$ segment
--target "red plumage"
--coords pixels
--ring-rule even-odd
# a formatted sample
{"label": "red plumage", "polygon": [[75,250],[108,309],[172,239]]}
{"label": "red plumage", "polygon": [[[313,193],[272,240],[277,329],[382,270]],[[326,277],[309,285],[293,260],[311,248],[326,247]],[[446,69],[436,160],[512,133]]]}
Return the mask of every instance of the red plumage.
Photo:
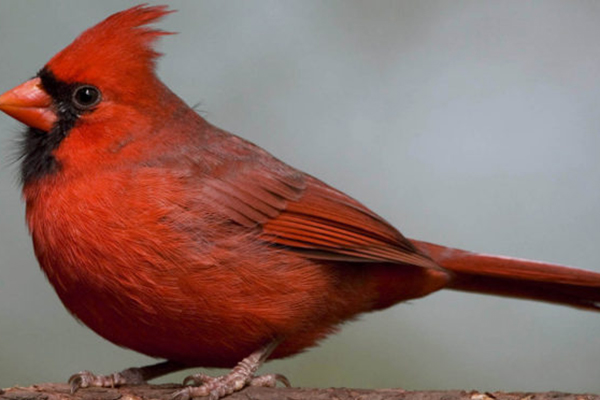
{"label": "red plumage", "polygon": [[[36,256],[63,303],[75,316],[107,340],[143,353],[192,366],[228,367],[270,342],[281,341],[271,357],[287,357],[315,344],[344,321],[363,313],[446,288],[535,299],[599,310],[600,274],[523,260],[475,254],[408,239],[366,207],[315,178],[286,165],[253,144],[209,124],[166,87],[154,74],[155,53],[151,44],[164,33],[147,26],[170,12],[164,7],[139,6],[114,15],[87,31],[52,59],[34,80],[0,97],[0,109],[30,125],[24,157],[24,195]],[[22,112],[23,105],[40,112]]]}

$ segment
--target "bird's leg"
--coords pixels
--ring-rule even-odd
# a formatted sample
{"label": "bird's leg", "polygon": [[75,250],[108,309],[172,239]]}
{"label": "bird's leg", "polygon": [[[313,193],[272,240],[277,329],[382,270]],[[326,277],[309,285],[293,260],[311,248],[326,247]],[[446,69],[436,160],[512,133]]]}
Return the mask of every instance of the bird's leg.
{"label": "bird's leg", "polygon": [[197,374],[186,377],[184,381],[184,385],[190,382],[200,386],[189,386],[175,393],[172,399],[183,400],[188,400],[194,398],[208,396],[210,400],[216,400],[240,390],[248,386],[275,387],[278,381],[290,388],[290,383],[285,376],[278,374],[271,374],[255,376],[256,371],[266,360],[280,342],[281,341],[275,341],[253,353],[235,366],[228,374],[221,376],[213,377],[203,374]]}
{"label": "bird's leg", "polygon": [[131,368],[108,375],[96,375],[88,371],[82,371],[71,376],[68,381],[71,386],[72,394],[80,388],[91,387],[113,387],[125,385],[139,385],[144,384],[149,380],[159,377],[166,374],[184,369],[189,367],[182,364],[171,361],[167,361],[138,368]]}

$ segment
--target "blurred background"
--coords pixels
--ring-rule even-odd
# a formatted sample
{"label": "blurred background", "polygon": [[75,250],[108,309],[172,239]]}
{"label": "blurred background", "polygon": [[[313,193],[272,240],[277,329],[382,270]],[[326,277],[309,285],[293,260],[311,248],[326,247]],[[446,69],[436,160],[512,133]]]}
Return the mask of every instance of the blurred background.
{"label": "blurred background", "polygon": [[[166,54],[157,70],[165,82],[190,104],[197,104],[207,119],[262,146],[289,163],[312,174],[355,197],[398,227],[405,235],[466,249],[549,261],[600,271],[600,115],[598,108],[600,93],[600,2],[588,1],[352,1],[348,0],[164,1],[180,11],[167,17],[160,27],[180,34],[164,38],[158,47]],[[600,315],[564,307],[445,291],[381,312],[363,316],[311,351],[287,360],[269,363],[263,370],[285,373],[296,386],[402,387],[409,389],[546,390],[600,393]],[[154,361],[113,345],[75,321],[63,307],[37,265],[25,225],[14,155],[21,126],[9,117],[0,114],[0,387],[66,380],[70,374],[85,368],[102,374]],[[0,93],[33,76],[49,58],[87,28],[116,11],[135,5],[139,1],[0,1]],[[179,381],[186,372],[161,381]]]}

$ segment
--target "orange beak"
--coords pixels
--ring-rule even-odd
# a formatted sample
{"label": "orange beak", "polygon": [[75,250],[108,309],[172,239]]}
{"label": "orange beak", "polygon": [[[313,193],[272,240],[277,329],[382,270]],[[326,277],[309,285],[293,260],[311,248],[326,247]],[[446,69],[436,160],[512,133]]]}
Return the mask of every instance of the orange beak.
{"label": "orange beak", "polygon": [[8,115],[29,126],[35,128],[48,132],[56,121],[57,117],[55,113],[52,109],[52,98],[43,90],[40,78],[34,78],[8,91],[0,96],[0,110]]}

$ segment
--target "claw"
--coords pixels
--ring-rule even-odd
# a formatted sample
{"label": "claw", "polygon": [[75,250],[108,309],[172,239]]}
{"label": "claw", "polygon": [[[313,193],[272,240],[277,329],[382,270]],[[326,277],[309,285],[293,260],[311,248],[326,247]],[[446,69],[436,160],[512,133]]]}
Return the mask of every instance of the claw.
{"label": "claw", "polygon": [[[81,388],[85,388],[93,385],[94,382],[98,380],[99,377],[97,377],[89,371],[81,371],[69,377],[68,382],[71,388],[71,395]],[[114,382],[111,382],[112,386],[114,385]],[[108,382],[108,379],[105,380]]]}
{"label": "claw", "polygon": [[192,398],[191,391],[192,387],[187,387],[183,389],[176,392],[172,395],[170,399],[173,400],[191,400]]}
{"label": "claw", "polygon": [[73,394],[82,387],[82,378],[77,374],[73,374],[75,375],[70,376],[68,380],[68,384],[70,385],[70,393]]}
{"label": "claw", "polygon": [[215,378],[205,374],[200,373],[191,375],[185,377],[183,381],[183,385],[187,385],[191,382],[193,386],[199,386],[215,379],[217,378]]}
{"label": "claw", "polygon": [[286,387],[290,388],[292,387],[291,383],[287,377],[281,374],[275,374],[275,379],[280,382]]}
{"label": "claw", "polygon": [[249,386],[268,387],[276,387],[277,382],[281,383],[286,387],[291,387],[291,383],[284,375],[280,374],[268,374],[255,377],[248,383]]}

